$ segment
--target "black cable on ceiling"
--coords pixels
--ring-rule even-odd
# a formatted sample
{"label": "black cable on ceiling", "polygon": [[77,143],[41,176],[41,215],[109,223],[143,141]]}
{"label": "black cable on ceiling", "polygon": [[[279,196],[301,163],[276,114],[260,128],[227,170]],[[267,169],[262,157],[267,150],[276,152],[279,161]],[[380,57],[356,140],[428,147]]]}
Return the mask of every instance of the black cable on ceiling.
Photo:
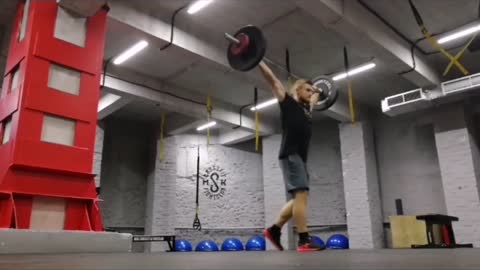
{"label": "black cable on ceiling", "polygon": [[291,74],[290,57],[290,53],[288,47],[287,47],[285,51],[285,61],[287,72],[288,72],[287,77],[287,81],[290,80],[291,75],[289,74]]}
{"label": "black cable on ceiling", "polygon": [[400,37],[405,41],[415,48],[417,48],[422,54],[426,54],[425,53],[422,49],[415,45],[415,42],[412,41],[390,23],[382,16],[371,7],[362,0],[357,0],[359,3],[373,15],[380,20]]}
{"label": "black cable on ceiling", "polygon": [[103,66],[103,76],[102,80],[101,89],[103,89],[105,85],[106,76],[107,72],[108,65],[109,65],[112,59],[112,57],[111,57],[109,58],[105,61],[105,62]]}
{"label": "black cable on ceiling", "polygon": [[169,47],[173,44],[174,33],[175,23],[175,19],[178,13],[182,10],[188,6],[188,4],[181,7],[174,11],[174,12],[171,17],[171,27],[170,42],[162,47],[161,46],[160,51],[162,51]]}

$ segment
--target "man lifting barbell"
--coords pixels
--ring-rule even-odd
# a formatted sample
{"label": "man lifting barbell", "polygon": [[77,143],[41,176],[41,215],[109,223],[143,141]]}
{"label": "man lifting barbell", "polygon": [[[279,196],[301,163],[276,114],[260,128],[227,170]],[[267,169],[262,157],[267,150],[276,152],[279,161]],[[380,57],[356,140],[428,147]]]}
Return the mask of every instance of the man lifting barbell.
{"label": "man lifting barbell", "polygon": [[306,218],[308,201],[309,181],[309,177],[306,165],[308,152],[309,142],[311,137],[312,113],[313,104],[317,103],[320,92],[312,86],[310,82],[300,79],[295,82],[287,93],[283,85],[264,62],[261,62],[259,66],[262,73],[271,86],[274,95],[279,102],[281,111],[282,135],[282,139],[279,157],[286,189],[293,198],[286,203],[281,211],[276,223],[265,231],[265,235],[279,250],[283,250],[280,239],[281,235],[281,229],[288,220],[293,217],[299,237],[298,246],[298,251],[305,252],[325,249],[318,245],[311,240],[308,231]]}
{"label": "man lifting barbell", "polygon": [[298,78],[288,91],[263,60],[266,49],[266,42],[260,30],[252,26],[248,26],[239,30],[234,36],[228,34],[224,35],[231,43],[228,50],[228,58],[231,66],[235,69],[241,71],[248,71],[259,65],[261,73],[269,84],[275,97],[278,101],[281,110],[282,140],[279,154],[280,166],[282,170],[286,189],[291,199],[285,204],[280,213],[275,224],[265,230],[265,235],[279,251],[284,249],[281,243],[281,229],[292,217],[295,222],[299,238],[297,250],[301,252],[317,251],[326,248],[313,242],[308,232],[306,215],[308,207],[309,177],[306,164],[307,163],[308,149],[312,131],[312,111],[315,106],[320,110],[324,110],[333,105],[339,95],[333,83],[328,77],[321,76],[312,81]]}

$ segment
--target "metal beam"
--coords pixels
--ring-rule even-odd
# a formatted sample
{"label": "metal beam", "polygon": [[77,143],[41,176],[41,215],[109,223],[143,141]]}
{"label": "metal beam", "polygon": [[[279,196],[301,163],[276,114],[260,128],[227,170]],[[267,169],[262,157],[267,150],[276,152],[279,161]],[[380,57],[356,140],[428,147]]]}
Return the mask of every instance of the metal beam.
{"label": "metal beam", "polygon": [[218,137],[218,143],[224,145],[231,145],[249,140],[255,138],[255,133],[252,132],[247,130],[240,129],[227,132],[221,133]]}
{"label": "metal beam", "polygon": [[98,109],[98,118],[99,120],[103,119],[109,115],[120,109],[132,101],[132,99],[128,97],[124,97],[117,95],[109,93],[107,93],[99,100]]}
{"label": "metal beam", "polygon": [[[328,28],[335,31],[345,38],[347,42],[353,44],[364,53],[374,56],[386,66],[396,73],[408,70],[413,66],[410,45],[406,41],[402,39],[370,12],[356,1],[326,0],[295,0],[296,4],[312,16],[316,18]],[[423,56],[416,55],[416,69],[401,76],[420,87],[430,88],[440,84],[440,78],[437,72],[427,62]]]}
{"label": "metal beam", "polygon": [[[180,97],[188,97],[193,95],[188,90],[162,83],[159,83],[151,88],[137,84],[107,75],[105,77],[104,91],[110,93],[132,99],[143,100],[156,103],[166,110],[191,116],[199,119],[206,116],[206,108],[203,104],[194,103],[192,97],[192,101],[186,100]],[[239,125],[240,117],[237,107],[214,100],[214,108],[212,112],[212,118],[218,122],[228,126],[234,126]],[[264,123],[260,124],[260,133],[263,135],[273,134],[275,131],[275,126],[271,123]],[[243,115],[242,118],[242,127],[248,130],[255,130],[255,123],[253,118]],[[152,88],[159,89],[165,92],[153,90]],[[175,93],[176,97],[166,93]]]}
{"label": "metal beam", "polygon": [[189,131],[194,130],[199,126],[203,124],[205,124],[205,120],[196,120],[198,121],[191,122],[187,124],[175,128],[169,131],[168,130],[168,134],[173,136],[183,134]]}

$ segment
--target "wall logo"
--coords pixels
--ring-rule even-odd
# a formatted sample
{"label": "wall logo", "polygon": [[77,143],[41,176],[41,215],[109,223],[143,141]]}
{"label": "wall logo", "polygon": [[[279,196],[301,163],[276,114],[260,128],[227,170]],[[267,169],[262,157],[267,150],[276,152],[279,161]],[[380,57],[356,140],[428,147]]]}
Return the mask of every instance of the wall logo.
{"label": "wall logo", "polygon": [[216,200],[221,198],[225,195],[226,191],[227,181],[226,177],[227,175],[224,170],[217,166],[213,165],[205,170],[205,172],[202,176],[204,189],[204,194],[210,199]]}

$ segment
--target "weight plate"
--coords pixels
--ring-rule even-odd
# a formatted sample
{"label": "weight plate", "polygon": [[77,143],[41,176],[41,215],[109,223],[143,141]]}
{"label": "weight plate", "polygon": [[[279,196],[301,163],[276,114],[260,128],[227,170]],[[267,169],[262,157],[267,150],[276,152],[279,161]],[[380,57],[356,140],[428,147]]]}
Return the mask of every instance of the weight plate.
{"label": "weight plate", "polygon": [[249,37],[249,44],[243,53],[236,55],[232,53],[232,47],[238,46],[232,42],[229,46],[227,52],[227,57],[230,65],[233,69],[241,71],[248,71],[252,69],[258,65],[265,55],[267,43],[260,29],[251,25],[249,25],[242,28],[233,35],[237,38],[241,33]]}
{"label": "weight plate", "polygon": [[312,80],[312,85],[322,91],[318,102],[314,106],[314,110],[319,111],[327,110],[329,108],[335,103],[338,97],[338,90],[333,80],[326,76],[319,76]]}

